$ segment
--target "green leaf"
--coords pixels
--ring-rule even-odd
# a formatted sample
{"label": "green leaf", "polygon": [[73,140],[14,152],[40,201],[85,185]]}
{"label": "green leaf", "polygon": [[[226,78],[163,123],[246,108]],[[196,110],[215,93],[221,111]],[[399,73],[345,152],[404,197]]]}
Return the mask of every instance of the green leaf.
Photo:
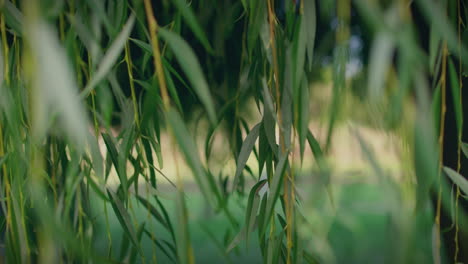
{"label": "green leaf", "polygon": [[314,52],[314,48],[316,31],[316,13],[315,0],[310,0],[312,1],[304,1],[304,12],[303,16],[304,16],[303,22],[305,23],[305,27],[307,35],[306,46],[307,53],[308,65],[309,70],[311,70],[312,66]]}
{"label": "green leaf", "polygon": [[182,15],[182,16],[186,22],[186,23],[191,29],[194,34],[202,44],[206,50],[212,53],[213,51],[205,34],[204,31],[198,22],[192,10],[189,6],[185,0],[174,0],[172,1]]}
{"label": "green leaf", "polygon": [[370,57],[368,79],[368,87],[369,95],[371,100],[377,100],[381,99],[384,94],[385,82],[387,78],[388,70],[391,64],[392,57],[394,49],[394,45],[392,35],[389,33],[384,31],[378,33],[374,39],[370,53]]}
{"label": "green leaf", "polygon": [[[291,67],[289,59],[287,60],[285,65],[286,69],[284,75],[284,86],[281,96],[281,116],[282,120],[281,126],[279,132],[283,134],[284,144],[285,149],[289,150],[291,146],[291,137],[293,121],[294,120],[293,115],[293,90],[292,83],[294,79],[292,75]],[[287,56],[289,57],[290,52],[287,52]]]}
{"label": "green leaf", "polygon": [[333,84],[332,101],[330,107],[330,113],[325,146],[325,152],[330,148],[335,126],[341,112],[342,105],[344,93],[344,89],[346,88],[345,75],[346,64],[348,60],[348,48],[347,44],[342,43],[337,45],[334,49],[333,70]]}
{"label": "green leaf", "polygon": [[449,70],[450,84],[452,92],[453,103],[455,112],[455,116],[458,134],[459,135],[461,135],[462,130],[463,126],[463,114],[462,103],[460,95],[461,95],[460,90],[460,86],[458,80],[457,72],[454,65],[452,60],[450,58],[449,63]]}
{"label": "green leaf", "polygon": [[167,112],[167,120],[171,127],[177,142],[184,156],[187,163],[192,171],[196,181],[200,188],[204,196],[209,202],[213,203],[218,200],[219,196],[219,192],[216,185],[213,185],[214,181],[211,174],[206,173],[201,163],[199,156],[197,147],[186,127],[179,115],[175,110],[171,109]]}
{"label": "green leaf", "polygon": [[233,189],[235,189],[238,183],[240,174],[241,174],[252,151],[259,135],[259,131],[261,123],[259,123],[253,127],[247,136],[242,144],[242,146],[239,155],[237,159],[237,164],[235,176],[233,185]]}
{"label": "green leaf", "polygon": [[101,189],[105,189],[105,187],[100,187],[99,185],[92,177],[89,173],[86,173],[85,175],[87,179],[87,180],[91,187],[100,198],[107,202],[109,202],[110,201],[107,196],[106,196],[104,191]]}
{"label": "green leaf", "polygon": [[[138,228],[137,233],[138,243],[141,244],[141,240],[143,235],[143,231],[145,230],[145,223],[143,222]],[[129,263],[135,263],[136,257],[138,252],[136,248],[132,248],[130,256],[130,260]]]}
{"label": "green leaf", "polygon": [[444,171],[457,186],[467,195],[468,195],[468,180],[466,179],[461,175],[459,173],[448,167],[444,167]]}
{"label": "green leaf", "polygon": [[268,142],[276,157],[278,157],[278,147],[276,143],[275,126],[278,120],[276,116],[273,104],[273,100],[270,92],[267,86],[266,81],[263,77],[262,79],[262,88],[263,86],[262,94],[264,102],[264,111],[263,120],[264,126],[263,124],[265,134]]}
{"label": "green leaf", "polygon": [[192,258],[193,260],[193,254],[191,249],[189,228],[188,227],[188,221],[187,210],[185,202],[183,193],[180,191],[178,191],[176,207],[176,211],[177,227],[176,231],[177,251],[178,258],[180,263],[193,263]]}
{"label": "green leaf", "polygon": [[433,182],[436,178],[438,173],[438,149],[436,145],[432,124],[428,124],[428,117],[421,117],[422,112],[416,120],[414,135],[416,135],[414,138],[414,159],[416,176],[418,183],[416,191],[417,199],[417,209],[423,209],[428,198],[428,193]]}
{"label": "green leaf", "polygon": [[[450,51],[455,55],[461,57],[461,61],[466,65],[468,61],[468,51],[465,45],[458,46],[458,39],[456,29],[457,28],[453,26],[445,12],[446,8],[441,6],[441,2],[437,2],[432,0],[419,0],[415,2],[417,2],[422,12],[429,24],[431,24],[440,36],[445,40]],[[432,21],[437,21],[436,23],[432,23]]]}
{"label": "green leaf", "polygon": [[4,162],[6,162],[7,159],[9,155],[9,153],[5,154],[4,156],[0,157],[0,168],[2,166]]}
{"label": "green leaf", "polygon": [[173,245],[169,244],[168,242],[163,240],[165,243],[171,250],[173,254],[170,254],[159,240],[156,239],[154,235],[145,228],[144,232],[152,241],[163,253],[165,255],[174,263],[178,263],[177,262],[174,256],[176,255],[176,251]]}
{"label": "green leaf", "polygon": [[148,211],[157,221],[161,223],[163,227],[167,229],[171,234],[174,238],[174,231],[172,228],[166,221],[156,208],[147,200],[141,196],[139,195],[136,196],[139,202],[143,204],[143,205]]}
{"label": "green leaf", "polygon": [[22,34],[24,17],[22,13],[18,10],[14,4],[7,0],[5,0],[2,7],[2,12],[5,16],[5,18],[6,24],[12,28],[18,36],[21,36]]}
{"label": "green leaf", "polygon": [[133,226],[131,223],[130,216],[122,203],[118,197],[112,192],[108,190],[107,192],[111,201],[111,204],[118,219],[120,223],[123,228],[126,235],[130,240],[135,248],[137,248],[140,253],[141,253],[141,251],[135,231]]}
{"label": "green leaf", "polygon": [[99,64],[99,65],[95,73],[91,78],[91,79],[83,90],[80,95],[83,98],[87,96],[107,75],[112,68],[121,54],[133,28],[135,20],[135,14],[132,14],[129,18],[124,26],[112,44],[107,50]]}
{"label": "green leaf", "polygon": [[59,123],[68,136],[75,144],[77,148],[83,150],[89,133],[87,129],[88,122],[85,110],[78,96],[78,89],[73,72],[68,61],[65,49],[61,45],[58,35],[51,26],[44,21],[39,20],[28,24],[28,39],[32,55],[37,66],[35,70],[35,88],[31,96],[34,101],[32,112],[34,120],[33,125],[36,139],[42,140],[46,133],[51,122],[51,114],[57,114]]}
{"label": "green leaf", "polygon": [[96,15],[97,18],[102,21],[108,33],[111,35],[114,33],[114,28],[109,19],[105,9],[105,2],[103,1],[99,1],[87,0],[88,5]]}
{"label": "green leaf", "polygon": [[211,153],[212,144],[213,140],[213,136],[217,128],[220,126],[221,122],[227,113],[230,113],[229,110],[232,110],[233,105],[236,103],[236,97],[234,97],[224,104],[218,112],[218,116],[216,124],[210,127],[205,140],[205,157],[208,161]]}
{"label": "green leaf", "polygon": [[79,38],[86,48],[91,55],[91,56],[93,63],[97,60],[100,59],[101,53],[100,47],[99,44],[93,35],[91,31],[87,29],[85,25],[83,23],[82,18],[78,15],[73,16],[71,15],[67,15],[67,17],[70,22],[78,35]]}
{"label": "green leaf", "polygon": [[[113,164],[115,168],[121,184],[122,185],[122,189],[125,195],[125,197],[128,190],[127,177],[125,167],[123,164],[121,164],[121,159],[118,152],[113,140],[110,135],[106,133],[102,133],[102,136]],[[122,161],[125,165],[125,160],[122,160]]]}
{"label": "green leaf", "polygon": [[265,1],[250,1],[249,16],[248,23],[247,45],[248,53],[251,55],[259,36],[262,26],[266,26],[267,20],[267,10]]}
{"label": "green leaf", "polygon": [[320,166],[320,161],[324,159],[324,155],[320,146],[320,145],[316,139],[311,132],[312,131],[308,131],[307,135],[307,139],[310,147],[313,153],[315,158],[319,163]]}
{"label": "green leaf", "polygon": [[302,84],[300,88],[300,94],[298,112],[298,132],[300,149],[301,163],[303,159],[305,147],[305,142],[307,138],[308,131],[309,117],[309,90],[307,78],[303,78]]}
{"label": "green leaf", "polygon": [[169,72],[166,68],[164,68],[164,72],[166,79],[168,89],[169,93],[175,104],[180,112],[184,111],[183,110],[177,91],[171,76]]}
{"label": "green leaf", "polygon": [[[436,30],[435,31],[434,25],[431,25],[430,30],[429,52],[429,67],[431,74],[434,74],[437,58],[440,58],[441,51],[440,47],[440,43],[441,39],[440,36]],[[433,21],[431,24],[437,23],[437,21]]]}
{"label": "green leaf", "polygon": [[[284,176],[285,169],[287,166],[288,156],[287,154],[283,154],[276,166],[274,175],[270,182],[269,187],[268,199],[267,200],[265,215],[263,227],[264,228],[266,227],[268,222],[273,215],[274,207],[279,196],[282,184],[282,180]],[[261,230],[260,231],[262,235],[265,231],[265,229]]]}
{"label": "green leaf", "polygon": [[293,81],[293,87],[294,95],[298,91],[303,79],[302,77],[304,73],[304,66],[306,57],[307,35],[307,29],[308,25],[306,23],[304,16],[300,16],[298,21],[299,25],[296,31],[295,38],[293,39],[294,51],[293,49],[294,55],[290,57],[293,59],[292,64],[294,76]]}
{"label": "green leaf", "polygon": [[468,158],[468,144],[464,142],[462,142],[461,148],[466,158]]}
{"label": "green leaf", "polygon": [[129,40],[133,42],[138,46],[141,48],[147,53],[152,55],[153,53],[153,52],[152,48],[150,44],[140,40],[133,38],[129,38]]}
{"label": "green leaf", "polygon": [[254,185],[251,189],[248,200],[245,220],[246,246],[248,249],[249,234],[253,231],[253,227],[257,214],[260,201],[260,196],[258,195],[258,191],[263,187],[266,182],[266,180],[260,180],[259,182]]}
{"label": "green leaf", "polygon": [[165,40],[175,55],[181,67],[192,85],[200,100],[207,110],[209,120],[214,124],[216,119],[216,116],[214,106],[209,89],[200,65],[196,56],[186,41],[176,34],[161,27],[158,32],[160,37]]}

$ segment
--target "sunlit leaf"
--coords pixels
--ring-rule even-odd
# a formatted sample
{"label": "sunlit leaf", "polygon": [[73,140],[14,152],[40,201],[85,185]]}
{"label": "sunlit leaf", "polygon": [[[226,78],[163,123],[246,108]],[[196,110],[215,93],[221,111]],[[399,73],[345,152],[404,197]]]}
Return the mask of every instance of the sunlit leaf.
{"label": "sunlit leaf", "polygon": [[58,37],[51,26],[42,21],[38,21],[28,25],[28,33],[31,51],[36,61],[36,74],[35,76],[37,89],[34,92],[35,108],[33,112],[36,121],[33,123],[36,127],[36,137],[41,140],[47,130],[50,123],[50,110],[57,114],[61,125],[71,139],[75,142],[77,147],[84,147],[88,133],[87,128],[88,121],[85,111],[78,96],[78,88],[64,49],[60,44]]}

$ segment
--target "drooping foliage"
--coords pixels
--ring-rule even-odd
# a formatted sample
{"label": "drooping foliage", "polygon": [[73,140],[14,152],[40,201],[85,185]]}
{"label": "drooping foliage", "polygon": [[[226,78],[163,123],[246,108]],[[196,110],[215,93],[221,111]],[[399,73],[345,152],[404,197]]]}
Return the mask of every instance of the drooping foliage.
{"label": "drooping foliage", "polygon": [[[346,114],[348,96],[358,96],[362,106],[371,109],[372,125],[400,136],[407,154],[407,169],[401,172],[409,185],[398,186],[381,167],[363,137],[355,131],[363,153],[373,172],[396,195],[407,195],[407,201],[389,209],[389,229],[395,239],[383,257],[394,263],[414,263],[430,259],[417,244],[418,222],[434,203],[433,259],[440,261],[446,214],[456,233],[450,238],[454,251],[447,250],[447,258],[456,261],[467,257],[468,235],[466,212],[461,209],[468,195],[467,182],[462,172],[466,151],[462,91],[468,64],[468,6],[461,0],[434,1],[301,0],[198,0],[67,1],[63,0],[1,1],[0,173],[1,221],[7,263],[110,262],[155,262],[159,259],[180,263],[195,263],[195,256],[189,229],[191,208],[186,205],[190,195],[184,188],[185,179],[179,171],[180,163],[187,165],[207,207],[230,223],[228,232],[214,234],[227,258],[243,243],[256,243],[264,263],[327,263],[337,261],[328,250],[325,227],[314,212],[317,200],[324,199],[333,204],[332,165],[329,159],[334,133]],[[323,121],[325,129],[320,141],[308,122],[314,117],[313,106],[314,84],[328,78],[332,86]],[[235,161],[235,170],[228,174],[213,168],[220,151]],[[240,218],[233,212],[232,205],[239,196],[247,200]],[[302,177],[313,178],[315,188],[302,190],[298,183]],[[114,215],[122,232],[118,241],[108,222]],[[164,165],[174,160],[176,175],[167,179]],[[143,239],[148,239],[155,249],[152,258],[145,254]],[[315,173],[301,173],[301,165],[313,163]],[[216,136],[223,139],[222,147],[214,149]],[[164,201],[168,197],[175,204],[170,209]],[[144,208],[145,217],[136,213],[137,208]],[[253,156],[258,169],[248,165]],[[313,158],[303,154],[311,150]],[[170,186],[167,192],[160,186]]]}

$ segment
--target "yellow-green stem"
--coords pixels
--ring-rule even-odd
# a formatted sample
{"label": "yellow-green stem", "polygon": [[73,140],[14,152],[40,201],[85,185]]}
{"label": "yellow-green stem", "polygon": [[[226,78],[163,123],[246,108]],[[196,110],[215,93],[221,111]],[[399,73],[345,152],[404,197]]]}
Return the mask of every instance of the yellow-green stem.
{"label": "yellow-green stem", "polygon": [[138,103],[136,98],[134,80],[132,66],[133,68],[132,63],[129,45],[129,44],[128,40],[125,46],[125,57],[129,79],[130,89],[131,87],[131,93],[134,111],[134,118],[138,129],[140,129],[140,122],[138,112]]}
{"label": "yellow-green stem", "polygon": [[441,87],[441,103],[440,116],[439,149],[440,147],[439,156],[439,169],[438,167],[439,186],[437,202],[435,224],[436,222],[436,247],[434,259],[435,263],[440,263],[440,221],[441,207],[442,187],[441,183],[442,179],[443,156],[444,136],[445,121],[446,107],[446,73],[447,55],[448,53],[446,44],[444,41],[442,49],[442,70],[440,79]]}
{"label": "yellow-green stem", "polygon": [[[461,26],[462,22],[461,11],[461,5],[460,0],[457,1],[458,31],[458,51],[460,55],[458,59],[459,63],[459,72],[458,76],[459,90],[459,102],[462,110],[463,109],[462,92],[463,83],[462,82],[462,70],[461,47]],[[459,186],[456,186],[455,207],[455,233],[454,238],[455,248],[454,259],[454,263],[458,263],[457,262],[459,251],[459,244],[458,237],[459,233],[458,216],[459,216],[458,211],[458,207],[460,195],[460,190]],[[457,163],[457,172],[460,172],[461,168],[461,152],[463,129],[463,122],[458,132],[458,139],[457,154],[458,158]]]}

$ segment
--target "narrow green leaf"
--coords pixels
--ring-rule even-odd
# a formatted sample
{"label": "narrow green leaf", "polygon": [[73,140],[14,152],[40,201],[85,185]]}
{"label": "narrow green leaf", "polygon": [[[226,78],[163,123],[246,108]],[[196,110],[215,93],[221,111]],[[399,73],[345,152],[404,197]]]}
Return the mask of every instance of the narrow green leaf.
{"label": "narrow green leaf", "polygon": [[[189,133],[178,113],[171,108],[167,113],[167,119],[171,127],[178,144],[188,164],[192,171],[196,181],[200,188],[203,194],[208,201],[212,203],[218,200],[219,192],[215,185],[214,187],[209,183],[214,181],[211,175],[206,173],[201,163],[195,142],[194,142]],[[215,197],[212,197],[214,193]]]}
{"label": "narrow green leaf", "polygon": [[232,109],[233,106],[236,102],[236,98],[234,97],[224,104],[218,112],[218,116],[216,124],[215,124],[211,126],[210,127],[205,140],[205,157],[208,161],[211,153],[212,144],[213,140],[213,136],[215,132],[220,125],[223,119],[228,111]]}
{"label": "narrow green leaf", "polygon": [[163,253],[165,255],[174,263],[177,263],[175,256],[177,254],[175,250],[173,245],[169,246],[170,244],[166,241],[162,241],[167,243],[164,243],[172,250],[173,254],[170,254],[160,241],[155,238],[155,235],[154,235],[145,228],[144,232],[152,241],[152,242],[156,244],[156,245]]}
{"label": "narrow green leaf", "polygon": [[246,247],[248,248],[249,235],[252,231],[254,222],[257,215],[259,205],[260,201],[260,197],[258,194],[258,190],[263,187],[266,182],[266,180],[261,180],[252,187],[249,196],[247,205],[245,221],[246,243]]}
{"label": "narrow green leaf", "polygon": [[5,154],[4,156],[0,157],[0,168],[3,164],[7,159],[9,155],[9,153]]}
{"label": "narrow green leaf", "polygon": [[263,77],[262,81],[263,87],[262,93],[264,102],[264,111],[263,120],[264,126],[263,124],[265,134],[268,142],[276,157],[278,157],[278,147],[276,143],[275,126],[277,122],[277,118],[275,112],[271,95],[266,83],[266,81]]}
{"label": "narrow green leaf", "polygon": [[[268,222],[272,216],[276,202],[280,194],[280,190],[282,185],[282,181],[288,159],[287,160],[288,154],[283,154],[276,166],[274,175],[271,180],[271,184],[269,184],[269,190],[266,208],[263,228],[265,228]],[[260,232],[265,233],[265,229]]]}
{"label": "narrow green leaf", "polygon": [[98,178],[103,178],[104,175],[103,160],[102,156],[100,152],[98,140],[95,138],[91,139],[87,139],[89,140],[87,141],[92,143],[88,144],[89,147],[92,160],[92,164],[91,164],[95,173]]}
{"label": "narrow green leaf", "polygon": [[246,234],[246,227],[244,226],[239,232],[231,241],[231,242],[226,248],[226,253],[228,253],[233,249],[245,238]]}
{"label": "narrow green leaf", "polygon": [[212,53],[213,51],[205,34],[204,31],[200,25],[192,10],[189,6],[185,0],[174,0],[172,1],[182,15],[182,16],[186,22],[186,23],[191,29],[194,34],[202,44],[206,50]]}
{"label": "narrow green leaf", "polygon": [[466,158],[468,158],[468,144],[464,142],[462,142],[461,148]]}
{"label": "narrow green leaf", "polygon": [[215,109],[208,86],[204,76],[200,65],[196,56],[186,41],[176,34],[161,27],[158,32],[160,37],[165,40],[175,55],[181,67],[191,83],[200,100],[207,110],[209,120],[214,124],[216,119]]}
{"label": "narrow green leaf", "polygon": [[242,146],[239,155],[237,159],[237,164],[235,176],[233,185],[233,189],[235,189],[239,180],[239,177],[242,172],[251,153],[254,147],[256,142],[259,135],[259,131],[261,123],[259,123],[253,127],[247,136],[242,144]]}
{"label": "narrow green leaf", "polygon": [[105,54],[100,62],[98,67],[95,73],[91,79],[81,93],[80,96],[84,98],[103,80],[115,64],[118,58],[121,54],[125,44],[127,41],[133,28],[135,20],[135,14],[132,14],[127,21],[123,28]]}
{"label": "narrow green leaf", "polygon": [[108,190],[107,192],[111,201],[111,204],[118,219],[125,232],[126,235],[130,240],[135,248],[137,248],[140,253],[142,253],[141,252],[134,228],[132,224],[131,223],[130,216],[122,203],[118,197],[112,192]]}
{"label": "narrow green leaf", "polygon": [[463,126],[463,113],[462,104],[460,96],[460,87],[456,70],[452,60],[450,58],[449,63],[449,71],[450,83],[452,94],[453,102],[455,113],[456,122],[458,134],[459,135],[461,134]]}
{"label": "narrow green leaf", "polygon": [[59,119],[59,123],[70,139],[74,141],[76,147],[83,149],[86,143],[88,134],[87,126],[88,122],[86,113],[78,96],[78,88],[64,48],[62,46],[57,34],[51,26],[44,21],[38,20],[27,25],[29,46],[31,47],[31,52],[37,66],[35,70],[35,81],[36,89],[33,90],[34,106],[33,113],[34,117],[35,135],[37,139],[42,140],[48,130],[48,126],[51,122],[51,112],[57,113]]}
{"label": "narrow green leaf", "polygon": [[105,2],[103,1],[86,0],[86,1],[88,5],[96,15],[97,18],[102,21],[102,22],[110,36],[114,33],[114,28],[109,19],[105,9]]}
{"label": "narrow green leaf", "polygon": [[249,8],[249,17],[248,21],[249,23],[248,28],[247,41],[247,45],[248,53],[251,54],[259,37],[262,26],[268,27],[267,23],[267,18],[266,1],[250,1],[251,8]]}
{"label": "narrow green leaf", "polygon": [[368,77],[368,87],[369,95],[371,100],[377,100],[381,99],[384,94],[385,82],[387,77],[387,73],[391,63],[394,48],[393,37],[387,32],[383,31],[378,33],[375,38],[373,42],[370,54],[369,70]]}
{"label": "narrow green leaf", "polygon": [[[294,47],[292,59],[293,59],[292,64],[294,76],[293,81],[293,90],[297,95],[296,91],[298,91],[300,86],[302,82],[302,77],[304,73],[304,66],[306,58],[307,35],[308,33],[306,31],[308,26],[306,23],[304,16],[300,16],[298,21],[299,25],[296,31],[295,38],[293,39]],[[314,1],[309,1],[312,2]]]}
{"label": "narrow green leaf", "polygon": [[193,263],[193,258],[190,240],[190,235],[188,225],[188,221],[187,210],[185,202],[183,193],[180,191],[178,191],[176,207],[176,214],[177,224],[178,228],[176,230],[177,252],[179,263]]}
{"label": "narrow green leaf", "polygon": [[303,13],[304,19],[305,27],[307,35],[306,48],[307,52],[308,66],[309,70],[311,70],[313,60],[316,29],[316,12],[315,1],[304,1],[304,15]]}
{"label": "narrow green leaf", "polygon": [[164,71],[167,83],[168,90],[171,97],[177,107],[180,112],[184,111],[183,110],[177,91],[171,76],[167,68],[164,68]]}
{"label": "narrow green leaf", "polygon": [[293,91],[294,73],[292,70],[291,59],[292,55],[291,49],[288,49],[286,53],[285,64],[284,77],[284,81],[283,90],[281,96],[281,126],[278,132],[283,134],[284,144],[285,149],[289,150],[291,146],[291,137],[293,122]]}
{"label": "narrow green leaf", "polygon": [[342,43],[337,45],[334,49],[333,70],[333,84],[332,101],[330,107],[330,114],[327,134],[325,146],[325,152],[330,148],[335,126],[341,112],[344,90],[346,88],[345,75],[346,64],[348,60],[348,48],[347,44]]}
{"label": "narrow green leaf", "polygon": [[452,169],[448,167],[444,167],[444,171],[457,186],[467,195],[468,195],[468,180],[466,179],[461,175]]}
{"label": "narrow green leaf", "polygon": [[133,38],[129,38],[129,40],[133,42],[138,46],[143,49],[146,53],[153,55],[153,51],[151,46],[150,44],[145,42],[138,39]]}
{"label": "narrow green leaf", "polygon": [[128,188],[127,177],[125,168],[123,164],[125,164],[125,160],[121,160],[119,153],[116,148],[113,140],[110,135],[106,133],[102,133],[102,135],[104,142],[106,146],[111,159],[121,183],[125,196],[128,190]]}
{"label": "narrow green leaf", "polygon": [[7,0],[5,0],[2,7],[2,12],[5,16],[5,18],[6,24],[12,28],[18,36],[21,36],[22,34],[24,17],[22,13],[18,10],[14,4]]}
{"label": "narrow green leaf", "polygon": [[[145,223],[143,222],[138,228],[137,233],[138,243],[141,244],[141,240],[143,235],[143,231],[145,230]],[[132,248],[130,256],[130,259],[129,263],[135,263],[136,257],[138,252],[136,248]]]}
{"label": "narrow green leaf", "polygon": [[174,231],[172,230],[171,230],[163,217],[153,205],[147,200],[141,196],[139,195],[136,196],[139,202],[143,204],[143,205],[148,211],[157,221],[161,223],[163,227],[165,227],[168,231],[172,233]]}
{"label": "narrow green leaf", "polygon": [[83,43],[93,59],[93,63],[101,58],[101,49],[98,42],[95,38],[92,33],[84,24],[81,17],[80,18],[79,14],[73,16],[71,15],[67,15],[67,17],[77,34],[82,43]]}
{"label": "narrow green leaf", "polygon": [[415,125],[414,138],[414,159],[416,176],[418,183],[416,191],[417,199],[417,208],[420,209],[424,208],[428,198],[428,193],[433,182],[437,178],[438,150],[436,146],[434,134],[432,130],[433,128],[428,124],[423,119],[428,117],[419,117]]}
{"label": "narrow green leaf", "polygon": [[[440,44],[441,39],[439,34],[438,33],[435,29],[433,25],[430,27],[430,31],[429,52],[429,68],[431,72],[431,74],[434,74],[435,67],[437,59],[441,53]],[[437,22],[438,21],[433,21],[432,24]]]}
{"label": "narrow green leaf", "polygon": [[301,87],[300,88],[300,94],[298,112],[298,133],[299,139],[300,151],[301,163],[304,155],[305,146],[305,142],[307,138],[308,134],[309,116],[309,90],[307,78],[303,78]]}
{"label": "narrow green leaf", "polygon": [[102,189],[105,189],[105,186],[104,188],[100,187],[98,183],[94,180],[90,174],[86,173],[85,175],[87,179],[87,180],[91,187],[100,198],[105,201],[108,202],[110,201]]}
{"label": "narrow green leaf", "polygon": [[319,166],[321,166],[324,159],[324,155],[320,146],[320,145],[316,139],[310,131],[308,131],[307,135],[307,139],[310,147]]}
{"label": "narrow green leaf", "polygon": [[468,61],[468,50],[465,45],[458,46],[458,39],[456,31],[456,27],[453,27],[447,15],[444,10],[446,9],[441,6],[442,3],[431,0],[418,0],[417,3],[429,24],[433,21],[437,21],[436,23],[432,23],[432,25],[439,35],[445,40],[450,51],[456,56],[460,56],[462,61],[465,65]]}

